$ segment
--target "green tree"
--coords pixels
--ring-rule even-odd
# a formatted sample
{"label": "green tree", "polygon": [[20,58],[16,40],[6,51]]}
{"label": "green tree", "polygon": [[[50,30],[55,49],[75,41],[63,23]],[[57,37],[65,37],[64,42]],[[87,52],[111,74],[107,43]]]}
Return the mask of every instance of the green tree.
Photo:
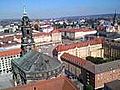
{"label": "green tree", "polygon": [[93,90],[93,87],[90,85],[89,84],[86,88],[86,90]]}

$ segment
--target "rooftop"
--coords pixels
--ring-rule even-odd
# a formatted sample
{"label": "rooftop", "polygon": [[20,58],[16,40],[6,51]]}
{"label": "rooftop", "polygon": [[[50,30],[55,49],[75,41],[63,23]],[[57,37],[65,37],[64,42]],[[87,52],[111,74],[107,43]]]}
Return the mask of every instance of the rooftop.
{"label": "rooftop", "polygon": [[56,59],[49,56],[45,54],[43,54],[39,52],[35,51],[32,51],[26,54],[22,57],[11,61],[15,64],[16,64],[16,66],[20,68],[27,73],[32,72],[45,72],[50,71],[56,68],[61,66],[61,62]]}
{"label": "rooftop", "polygon": [[107,39],[116,40],[118,38],[120,38],[120,34],[119,34],[115,32],[111,32],[99,31],[99,35],[102,36],[103,36]]}
{"label": "rooftop", "polygon": [[81,28],[77,29],[74,28],[70,29],[59,29],[60,32],[86,32],[95,31],[97,31],[89,28]]}
{"label": "rooftop", "polygon": [[21,50],[22,49],[9,49],[11,50],[1,51],[0,52],[0,57],[4,56],[8,56],[20,54]]}
{"label": "rooftop", "polygon": [[116,80],[105,84],[105,86],[106,86],[112,90],[119,90],[120,88],[120,80]]}
{"label": "rooftop", "polygon": [[41,81],[37,81],[36,83],[33,83],[26,85],[19,86],[11,88],[5,89],[3,90],[78,90],[74,83],[67,78],[63,76],[59,77],[54,79]]}
{"label": "rooftop", "polygon": [[93,73],[95,72],[95,64],[91,62],[81,58],[75,56],[67,53],[65,53],[61,56],[61,60],[64,61],[69,62],[73,64],[75,64],[84,68]]}
{"label": "rooftop", "polygon": [[75,48],[78,47],[76,48],[84,47],[90,45],[101,44],[105,41],[104,40],[103,38],[97,38],[87,41],[75,43],[65,45],[65,44],[58,45],[54,50],[58,51],[59,52],[64,51]]}
{"label": "rooftop", "polygon": [[65,53],[61,56],[61,60],[75,64],[82,67],[87,70],[95,74],[96,74],[109,71],[117,69],[120,69],[120,60],[119,60],[108,62],[101,64],[95,64],[87,60],[77,57],[67,53]]}

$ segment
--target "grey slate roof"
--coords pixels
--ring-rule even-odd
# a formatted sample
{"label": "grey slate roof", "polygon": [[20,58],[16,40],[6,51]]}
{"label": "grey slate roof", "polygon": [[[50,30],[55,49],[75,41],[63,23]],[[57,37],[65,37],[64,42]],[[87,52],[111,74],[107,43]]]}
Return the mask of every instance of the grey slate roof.
{"label": "grey slate roof", "polygon": [[99,73],[105,72],[117,69],[120,69],[120,60],[115,60],[117,61],[113,61],[101,64],[95,65],[95,72],[96,74]]}
{"label": "grey slate roof", "polygon": [[117,69],[120,69],[120,60],[115,60],[117,61],[113,61],[100,64],[94,64],[91,62],[90,64],[90,61],[86,61],[88,62],[82,67],[89,71],[95,74],[97,74],[110,71]]}
{"label": "grey slate roof", "polygon": [[39,52],[35,51],[32,51],[26,54],[22,57],[18,59],[12,60],[13,63],[17,65],[15,66],[17,66],[21,69],[27,73],[28,71],[28,73],[31,72],[45,72],[50,71],[60,66],[61,64],[61,62],[60,61],[45,54],[43,54]]}
{"label": "grey slate roof", "polygon": [[105,84],[105,86],[106,86],[112,90],[120,90],[120,80],[116,80]]}

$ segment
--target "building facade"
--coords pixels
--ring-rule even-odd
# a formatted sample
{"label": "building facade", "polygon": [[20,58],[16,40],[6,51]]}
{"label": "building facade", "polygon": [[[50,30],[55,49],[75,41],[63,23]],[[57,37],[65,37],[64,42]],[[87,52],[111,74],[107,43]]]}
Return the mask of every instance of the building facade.
{"label": "building facade", "polygon": [[104,39],[102,38],[97,38],[87,41],[76,43],[69,44],[65,45],[64,44],[60,45],[57,46],[53,51],[53,56],[58,58],[60,61],[60,56],[64,53],[68,53],[74,55],[78,57],[83,58],[85,59],[87,56],[100,57],[104,57],[104,51],[103,47]]}
{"label": "building facade", "polygon": [[109,58],[110,59],[120,59],[120,42],[119,41],[115,41],[110,40],[106,41],[105,40],[104,46],[105,54],[104,52],[105,57]]}
{"label": "building facade", "polygon": [[21,49],[11,49],[13,50],[0,51],[0,74],[2,74],[11,72],[12,67],[11,66],[11,62],[12,60],[20,57],[20,55]]}
{"label": "building facade", "polygon": [[13,78],[15,86],[17,85],[21,85],[34,82],[34,81],[41,80],[45,80],[50,79],[56,77],[57,77],[62,74],[63,66],[63,65],[60,61],[55,58],[53,58],[45,54],[43,54],[39,52],[35,51],[30,51],[32,52],[29,52],[22,56],[21,58],[13,60],[11,63],[12,67]]}
{"label": "building facade", "polygon": [[77,29],[73,28],[71,29],[61,29],[59,30],[62,34],[63,37],[66,38],[74,40],[77,39],[83,39],[83,41],[86,35],[95,34],[97,33],[97,31],[89,28],[79,28]]}
{"label": "building facade", "polygon": [[76,78],[86,86],[90,85],[95,89],[99,89],[104,87],[104,83],[107,83],[113,81],[117,79],[120,79],[120,60],[113,61],[101,64],[95,64],[91,62],[84,59],[82,59],[78,57],[71,55],[67,53],[65,53],[61,56],[61,60],[64,62],[65,66],[65,73],[70,77]]}

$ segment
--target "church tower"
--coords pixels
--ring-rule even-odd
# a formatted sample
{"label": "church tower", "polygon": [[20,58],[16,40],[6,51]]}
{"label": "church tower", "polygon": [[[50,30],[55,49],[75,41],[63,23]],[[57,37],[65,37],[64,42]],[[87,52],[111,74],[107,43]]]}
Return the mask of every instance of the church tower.
{"label": "church tower", "polygon": [[116,22],[116,16],[117,18],[116,10],[113,18],[113,22],[112,25],[115,26]]}
{"label": "church tower", "polygon": [[21,29],[22,33],[21,42],[21,48],[22,52],[21,50],[21,56],[22,56],[28,52],[30,52],[35,49],[35,45],[34,40],[32,35],[32,31],[30,23],[30,21],[27,15],[26,9],[24,6],[24,11],[21,23]]}

